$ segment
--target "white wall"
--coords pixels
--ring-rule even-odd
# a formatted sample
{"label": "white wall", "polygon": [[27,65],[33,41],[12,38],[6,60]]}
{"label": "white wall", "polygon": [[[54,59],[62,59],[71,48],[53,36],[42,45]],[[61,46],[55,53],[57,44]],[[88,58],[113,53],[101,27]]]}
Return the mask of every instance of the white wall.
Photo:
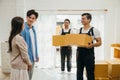
{"label": "white wall", "polygon": [[93,0],[89,1],[87,0],[74,0],[76,1],[72,0],[68,1],[70,0],[35,0],[37,1],[30,0],[26,0],[25,3],[27,8],[30,9],[28,8],[33,8],[43,10],[41,9],[45,10],[44,9],[50,10],[61,9],[101,9],[108,8],[112,7],[115,2],[116,1],[108,0]]}
{"label": "white wall", "polygon": [[119,23],[120,15],[119,17],[120,11],[120,1],[118,0],[89,0],[91,1],[87,0],[39,0],[35,1],[31,0],[26,0],[25,2],[25,6],[26,10],[30,9],[33,8],[31,9],[42,10],[56,10],[61,9],[74,10],[89,9],[108,9],[108,12],[106,14],[105,25],[105,29],[104,27],[105,31],[104,30],[105,34],[105,38],[104,42],[105,44],[105,48],[104,50],[106,58],[109,58],[110,56],[110,45],[113,43],[120,43],[120,36],[119,38],[120,31],[119,33],[120,27],[119,28],[120,24],[120,21]]}
{"label": "white wall", "polygon": [[0,0],[0,41],[4,41],[8,39],[8,37],[10,29],[10,21],[12,17],[16,14],[15,9],[15,0],[11,1],[12,0]]}
{"label": "white wall", "polygon": [[[13,1],[9,0],[0,0],[0,43],[4,41],[7,41],[8,39],[8,38],[10,31],[11,27],[10,22],[11,24],[11,19],[15,16],[20,16],[24,17],[24,0],[11,0]],[[0,57],[0,66],[1,64],[1,56]],[[0,55],[1,55],[1,51],[0,50]]]}
{"label": "white wall", "polygon": [[7,41],[8,39],[9,34],[11,26],[10,23],[11,23],[11,19],[15,16],[20,16],[24,17],[24,0],[11,0],[13,1],[9,0],[0,0],[0,42],[3,41]]}
{"label": "white wall", "polygon": [[73,10],[90,9],[108,9],[108,12],[106,13],[105,28],[105,52],[106,58],[109,58],[110,50],[110,44],[118,42],[119,44],[120,42],[120,36],[119,38],[120,31],[119,33],[120,27],[120,14],[119,16],[120,10],[120,1],[118,0],[89,0],[92,2],[90,2],[87,0],[34,0],[11,0],[0,0],[0,42],[8,40],[9,33],[10,29],[10,22],[12,17],[18,15],[24,17],[27,10],[33,8],[31,9],[42,10],[53,10],[64,9]]}
{"label": "white wall", "polygon": [[116,43],[120,43],[120,30],[119,32],[120,28],[120,0],[118,0],[116,5],[114,6],[116,6],[115,11],[116,9],[115,13],[116,17],[115,15],[115,21],[116,31],[115,29],[116,32],[115,37],[115,41]]}
{"label": "white wall", "polygon": [[[11,0],[0,0],[0,43],[1,41],[5,41],[8,40],[9,31],[10,31],[10,22],[12,17],[17,13],[15,12],[16,9],[15,9],[15,0],[12,1]],[[1,65],[1,56],[0,56],[0,65]],[[1,51],[0,51],[0,55],[1,55]],[[0,47],[0,48],[2,48]],[[0,49],[1,50],[1,49]]]}

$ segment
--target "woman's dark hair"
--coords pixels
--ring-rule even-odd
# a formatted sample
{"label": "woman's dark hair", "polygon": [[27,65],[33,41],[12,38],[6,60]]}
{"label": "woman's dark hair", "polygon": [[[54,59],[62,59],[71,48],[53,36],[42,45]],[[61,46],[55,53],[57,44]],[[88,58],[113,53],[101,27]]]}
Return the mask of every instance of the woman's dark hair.
{"label": "woman's dark hair", "polygon": [[23,18],[19,17],[14,17],[11,21],[11,30],[8,42],[9,42],[9,50],[11,53],[12,49],[12,41],[14,37],[22,31],[23,24],[24,22]]}
{"label": "woman's dark hair", "polygon": [[33,14],[34,14],[37,20],[38,16],[38,13],[33,9],[28,11],[27,12],[27,16],[29,17]]}
{"label": "woman's dark hair", "polygon": [[67,21],[70,23],[70,20],[69,19],[65,19],[64,22]]}
{"label": "woman's dark hair", "polygon": [[87,19],[90,19],[91,22],[92,18],[92,15],[89,13],[83,13],[82,16],[86,16]]}

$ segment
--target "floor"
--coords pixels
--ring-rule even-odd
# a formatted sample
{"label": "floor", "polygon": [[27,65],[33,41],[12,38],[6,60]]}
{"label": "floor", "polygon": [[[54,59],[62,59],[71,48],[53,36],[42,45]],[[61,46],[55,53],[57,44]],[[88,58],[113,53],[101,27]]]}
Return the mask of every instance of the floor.
{"label": "floor", "polygon": [[[65,71],[63,72],[60,71],[60,68],[47,68],[49,69],[44,68],[46,69],[42,68],[44,69],[36,68],[35,67],[32,80],[41,80],[39,79],[44,80],[76,80],[76,68],[72,68],[72,71],[70,72]],[[5,74],[1,73],[1,69],[0,72],[0,80],[9,80],[9,74]],[[85,77],[84,80],[87,80]]]}
{"label": "floor", "polygon": [[[54,68],[56,69],[35,69],[34,72],[33,79],[31,80],[41,80],[39,79],[46,80],[76,80],[76,74],[75,70],[70,72],[64,71],[66,72],[61,72],[59,68]],[[43,77],[44,76],[46,77]]]}

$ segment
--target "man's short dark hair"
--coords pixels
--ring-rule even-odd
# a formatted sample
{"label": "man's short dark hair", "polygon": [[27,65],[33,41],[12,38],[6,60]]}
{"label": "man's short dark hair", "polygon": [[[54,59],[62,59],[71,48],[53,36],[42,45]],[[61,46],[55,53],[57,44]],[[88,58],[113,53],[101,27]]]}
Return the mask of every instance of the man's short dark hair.
{"label": "man's short dark hair", "polygon": [[27,13],[28,18],[29,17],[33,14],[34,14],[37,20],[38,16],[38,12],[36,12],[33,8],[32,10],[28,10]]}
{"label": "man's short dark hair", "polygon": [[91,22],[92,18],[92,17],[90,13],[83,13],[82,16],[86,16],[88,20],[89,18]]}
{"label": "man's short dark hair", "polygon": [[70,23],[70,20],[69,19],[65,19],[64,22],[67,21]]}

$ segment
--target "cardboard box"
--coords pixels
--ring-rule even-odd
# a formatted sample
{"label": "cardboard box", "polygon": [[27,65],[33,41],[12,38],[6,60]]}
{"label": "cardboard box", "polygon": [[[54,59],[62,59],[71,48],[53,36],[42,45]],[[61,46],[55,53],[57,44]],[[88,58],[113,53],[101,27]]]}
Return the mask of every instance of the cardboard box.
{"label": "cardboard box", "polygon": [[109,80],[120,80],[120,77],[113,77],[109,76]]}
{"label": "cardboard box", "polygon": [[98,78],[107,78],[108,76],[108,63],[105,61],[96,61],[95,64],[95,77]]}
{"label": "cardboard box", "polygon": [[114,77],[108,76],[110,77],[95,77],[95,80],[120,80],[120,77]]}
{"label": "cardboard box", "polygon": [[95,80],[111,80],[107,77],[95,77]]}
{"label": "cardboard box", "polygon": [[89,43],[93,42],[92,41],[92,39],[89,35],[83,34],[68,34],[66,35],[67,39],[67,44],[74,45],[82,47],[87,47]]}
{"label": "cardboard box", "polygon": [[120,44],[111,44],[111,46],[113,49],[114,58],[120,58]]}
{"label": "cardboard box", "polygon": [[53,36],[53,46],[63,46],[70,45],[74,45],[82,47],[84,47],[88,46],[88,44],[92,42],[92,38],[88,35],[84,34],[68,34],[66,35],[59,35]]}
{"label": "cardboard box", "polygon": [[106,78],[102,77],[98,77],[94,79],[97,80],[120,80],[120,77],[111,77],[113,78],[109,77]]}
{"label": "cardboard box", "polygon": [[109,70],[109,76],[111,76],[113,78],[119,78],[120,76],[120,60],[107,60],[108,64],[108,70],[109,68],[108,72]]}
{"label": "cardboard box", "polygon": [[120,49],[116,48],[114,48],[114,58],[120,58]]}
{"label": "cardboard box", "polygon": [[120,47],[120,44],[111,44],[112,47]]}
{"label": "cardboard box", "polygon": [[56,46],[66,46],[67,45],[66,41],[66,37],[61,35],[56,35],[54,36],[53,37],[53,45]]}

